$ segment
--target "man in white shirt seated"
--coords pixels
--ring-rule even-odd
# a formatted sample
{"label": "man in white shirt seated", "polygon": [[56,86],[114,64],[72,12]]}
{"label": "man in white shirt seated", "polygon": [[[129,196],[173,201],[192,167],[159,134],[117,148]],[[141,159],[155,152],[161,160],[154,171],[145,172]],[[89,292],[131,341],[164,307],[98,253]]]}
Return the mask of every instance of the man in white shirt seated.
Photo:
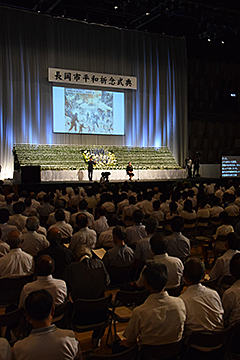
{"label": "man in white shirt seated", "polygon": [[32,255],[33,256],[37,256],[38,252],[48,247],[49,243],[44,235],[36,233],[39,227],[39,219],[35,216],[31,216],[33,217],[28,217],[26,223],[27,232],[22,235],[22,240],[21,249],[26,252]]}
{"label": "man in white shirt seated", "polygon": [[185,333],[187,337],[194,331],[220,331],[224,329],[223,312],[224,314],[221,301],[219,294],[215,291],[202,285],[201,282],[205,274],[205,265],[197,258],[191,258],[185,263],[184,273],[183,275],[188,289],[179,297],[184,301],[186,308],[186,313],[187,315],[185,327]]}
{"label": "man in white shirt seated", "polygon": [[7,240],[7,236],[9,232],[16,230],[18,230],[16,226],[14,225],[9,225],[8,222],[10,215],[9,211],[6,209],[0,209],[0,228],[2,232],[2,235],[1,240],[6,242]]}
{"label": "man in white shirt seated", "polygon": [[86,245],[90,248],[95,248],[97,237],[95,230],[91,229],[88,228],[88,218],[86,214],[82,213],[81,213],[77,215],[76,220],[77,226],[81,229],[73,235],[71,239],[69,249],[73,251],[75,253],[78,246],[82,245]]}
{"label": "man in white shirt seated", "polygon": [[144,285],[147,290],[149,290],[150,294],[143,304],[134,309],[129,322],[123,335],[127,339],[120,342],[120,344],[127,347],[131,347],[137,340],[140,346],[144,344],[149,345],[162,345],[174,343],[180,341],[182,337],[186,315],[186,311],[184,303],[180,298],[169,296],[165,289],[168,279],[168,274],[167,267],[163,264],[149,259],[143,273]]}
{"label": "man in white shirt seated", "polygon": [[107,210],[102,206],[98,208],[97,209],[97,213],[98,219],[94,222],[93,227],[93,228],[97,233],[99,235],[104,231],[105,231],[109,228],[106,216],[107,212]]}
{"label": "man in white shirt seated", "polygon": [[143,212],[140,210],[135,210],[132,215],[134,223],[134,225],[126,228],[126,241],[127,245],[133,245],[137,243],[137,241],[147,236],[146,230],[144,225],[142,225],[142,221],[144,216]]}
{"label": "man in white shirt seated", "polygon": [[19,308],[24,307],[26,297],[33,291],[44,289],[48,291],[51,295],[53,297],[53,301],[54,305],[58,305],[65,302],[67,298],[67,289],[65,281],[58,279],[54,279],[52,276],[55,267],[54,260],[48,255],[43,254],[39,257],[36,262],[36,266],[37,280],[26,284],[23,288],[20,297],[19,304]]}
{"label": "man in white shirt seated", "polygon": [[[180,286],[182,280],[183,270],[184,268],[181,260],[175,257],[169,256],[167,255],[168,240],[164,234],[159,232],[150,238],[150,243],[151,249],[154,255],[153,258],[156,262],[162,263],[166,265],[168,272],[168,280],[166,284],[166,289],[171,289]],[[138,287],[144,287],[144,281],[143,274],[144,268],[138,280],[132,284]]]}
{"label": "man in white shirt seated", "polygon": [[97,242],[96,248],[100,248],[102,247],[106,249],[112,248],[114,247],[113,234],[112,232],[115,227],[116,226],[118,225],[118,221],[119,221],[118,217],[116,214],[112,214],[110,215],[109,215],[107,220],[109,228],[101,233]]}
{"label": "man in white shirt seated", "polygon": [[124,207],[122,214],[122,221],[126,226],[130,226],[134,224],[134,222],[132,218],[133,212],[139,209],[137,205],[136,206],[136,201],[135,196],[131,195],[128,200],[129,201],[129,205]]}
{"label": "man in white shirt seated", "polygon": [[55,308],[54,308],[52,296],[48,291],[43,289],[41,290],[31,292],[26,299],[25,303],[27,320],[32,324],[33,328],[29,336],[16,342],[13,349],[14,359],[19,360],[43,360],[63,360],[67,359],[72,360],[82,359],[80,347],[78,342],[75,338],[74,332],[70,330],[65,330],[57,328],[52,322]]}
{"label": "man in white shirt seated", "polygon": [[56,201],[55,206],[55,212],[49,214],[47,222],[47,225],[51,226],[52,225],[56,223],[57,221],[55,217],[55,214],[57,210],[63,210],[64,212],[64,221],[67,223],[69,223],[71,214],[69,211],[65,210],[66,202],[64,199],[60,199]]}
{"label": "man in white shirt seated", "polygon": [[183,262],[185,262],[190,253],[191,247],[190,240],[182,234],[181,230],[182,231],[184,227],[184,222],[183,218],[179,216],[176,216],[171,219],[171,228],[173,232],[173,233],[167,237],[168,239],[168,246],[167,253],[171,256],[177,257],[178,258]]}
{"label": "man in white shirt seated", "polygon": [[147,236],[142,239],[139,240],[136,244],[135,253],[136,265],[139,264],[144,263],[147,259],[152,259],[154,255],[151,249],[150,242],[151,237],[157,232],[158,228],[158,221],[154,218],[148,218],[145,224],[145,229],[147,233]]}
{"label": "man in white shirt seated", "polygon": [[90,228],[93,228],[94,220],[94,218],[92,214],[87,211],[88,203],[84,199],[79,202],[79,212],[72,214],[70,219],[70,223],[75,229],[76,223],[76,216],[77,218],[78,214],[82,214],[82,213],[86,215],[88,219],[88,224],[86,225]]}
{"label": "man in white shirt seated", "polygon": [[0,277],[4,278],[19,277],[32,274],[34,270],[34,261],[33,257],[25,252],[21,248],[22,239],[22,235],[17,229],[16,231],[12,231],[8,234],[8,238],[7,242],[10,247],[10,252],[2,257],[0,259]]}
{"label": "man in white shirt seated", "polygon": [[56,223],[55,223],[49,227],[49,231],[50,230],[54,228],[58,228],[60,230],[63,241],[65,239],[70,239],[72,235],[73,231],[73,229],[71,225],[65,221],[66,218],[65,213],[62,209],[58,209],[55,213],[54,215],[55,217]]}
{"label": "man in white shirt seated", "polygon": [[15,225],[19,231],[21,231],[25,228],[27,217],[21,214],[23,213],[25,209],[25,205],[24,203],[19,201],[19,202],[13,204],[13,207],[14,215],[10,216],[8,222],[9,225]]}
{"label": "man in white shirt seated", "polygon": [[230,271],[230,267],[229,267],[232,257],[237,253],[239,253],[240,243],[240,237],[235,233],[229,233],[227,236],[227,245],[228,249],[222,256],[217,258],[215,263],[212,269],[209,274],[211,280],[212,279],[217,278],[218,280],[218,285],[220,285],[221,281],[224,276],[231,276]]}

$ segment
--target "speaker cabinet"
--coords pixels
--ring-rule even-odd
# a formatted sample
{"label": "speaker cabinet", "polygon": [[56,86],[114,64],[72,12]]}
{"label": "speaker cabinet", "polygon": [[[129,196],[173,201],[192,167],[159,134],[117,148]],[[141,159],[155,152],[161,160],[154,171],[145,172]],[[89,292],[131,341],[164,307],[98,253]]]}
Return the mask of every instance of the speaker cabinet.
{"label": "speaker cabinet", "polygon": [[25,166],[21,168],[21,182],[24,183],[39,183],[41,182],[40,171],[40,166]]}

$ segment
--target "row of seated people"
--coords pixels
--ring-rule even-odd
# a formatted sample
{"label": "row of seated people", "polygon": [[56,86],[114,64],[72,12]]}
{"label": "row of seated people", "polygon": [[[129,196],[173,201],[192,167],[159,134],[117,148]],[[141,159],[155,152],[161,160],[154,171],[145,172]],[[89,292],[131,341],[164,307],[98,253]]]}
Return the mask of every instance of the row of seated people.
{"label": "row of seated people", "polygon": [[[187,289],[178,297],[170,296],[166,290],[169,279],[169,273],[168,268],[164,263],[157,260],[148,260],[142,272],[143,284],[150,294],[143,304],[135,308],[123,335],[125,340],[114,344],[113,351],[117,352],[126,350],[138,341],[139,347],[146,345],[159,345],[174,344],[178,342],[184,337],[184,342],[186,346],[193,331],[202,331],[221,332],[226,325],[239,323],[240,312],[239,301],[240,291],[239,287],[240,275],[240,253],[236,253],[230,261],[230,271],[236,282],[226,291],[221,299],[219,295],[215,290],[208,288],[200,283],[206,271],[204,265],[198,258],[190,258],[185,264],[183,273]],[[27,317],[33,328],[29,336],[16,342],[13,348],[14,359],[56,359],[77,359],[81,358],[80,346],[76,340],[73,332],[56,328],[52,323],[54,312],[54,293],[51,297],[53,290],[44,288],[44,283],[38,287],[32,283],[28,284],[22,289],[32,287],[26,297],[23,305],[26,309]],[[190,349],[187,359],[202,359],[202,351],[208,351],[203,357],[212,358],[222,358],[214,346],[207,348],[203,347]],[[38,271],[45,271],[50,269],[52,265],[49,257],[43,255],[38,261],[37,265]],[[0,341],[0,345],[4,350],[2,354],[7,354],[3,359],[10,359],[10,351],[5,341]],[[235,352],[239,350],[238,333],[231,344]],[[91,258],[86,251],[85,257],[81,262],[90,263]],[[214,351],[215,357],[206,357],[210,350]],[[46,276],[41,273],[40,277]]]}

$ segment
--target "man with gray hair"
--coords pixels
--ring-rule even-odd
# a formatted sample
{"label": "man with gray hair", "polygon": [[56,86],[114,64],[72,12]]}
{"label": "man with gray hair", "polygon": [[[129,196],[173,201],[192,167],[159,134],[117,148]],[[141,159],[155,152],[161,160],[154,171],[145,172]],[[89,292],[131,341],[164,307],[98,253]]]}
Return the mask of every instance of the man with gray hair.
{"label": "man with gray hair", "polygon": [[5,278],[18,277],[32,274],[34,269],[34,262],[33,257],[25,252],[21,248],[22,238],[22,234],[17,230],[11,231],[8,235],[7,242],[10,247],[10,252],[2,257],[0,259],[0,277]]}
{"label": "man with gray hair", "polygon": [[32,255],[32,256],[36,256],[38,253],[40,251],[47,248],[49,245],[49,243],[44,235],[37,233],[37,231],[39,227],[39,220],[36,216],[32,216],[27,218],[26,224],[27,232],[23,234],[22,238],[22,242],[21,246],[22,250]]}

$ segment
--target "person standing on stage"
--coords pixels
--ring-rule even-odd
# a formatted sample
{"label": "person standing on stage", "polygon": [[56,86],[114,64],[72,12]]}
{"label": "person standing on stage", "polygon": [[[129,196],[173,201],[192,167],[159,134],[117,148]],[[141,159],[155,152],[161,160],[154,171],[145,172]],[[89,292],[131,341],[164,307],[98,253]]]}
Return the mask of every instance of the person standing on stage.
{"label": "person standing on stage", "polygon": [[129,180],[132,180],[133,175],[134,176],[133,172],[133,168],[131,164],[131,162],[129,162],[127,167],[126,170],[128,177],[129,175]]}
{"label": "person standing on stage", "polygon": [[92,181],[93,170],[93,166],[95,163],[92,158],[92,156],[91,156],[88,162],[88,175],[89,181]]}

